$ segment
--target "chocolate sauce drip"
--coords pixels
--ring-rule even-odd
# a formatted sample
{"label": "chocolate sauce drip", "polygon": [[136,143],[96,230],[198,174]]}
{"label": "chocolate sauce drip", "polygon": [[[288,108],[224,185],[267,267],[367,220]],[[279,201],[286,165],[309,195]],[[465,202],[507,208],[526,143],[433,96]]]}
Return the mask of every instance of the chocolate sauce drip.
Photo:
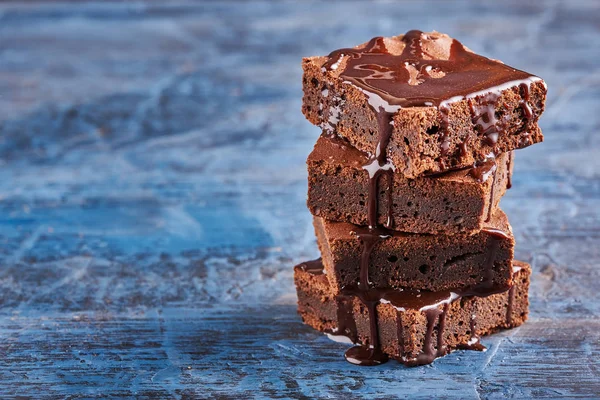
{"label": "chocolate sauce drip", "polygon": [[362,168],[366,168],[369,175],[368,195],[367,202],[368,218],[369,228],[376,228],[378,224],[378,219],[379,201],[378,201],[380,177],[387,176],[387,186],[386,191],[388,203],[388,213],[387,220],[384,226],[390,229],[393,225],[392,205],[393,197],[393,171],[390,169],[384,169],[378,166],[374,167],[377,169],[372,175],[370,169],[373,168],[373,163],[378,163],[378,161],[376,160]]}
{"label": "chocolate sauce drip", "polygon": [[484,161],[477,163],[469,170],[469,175],[476,179],[480,182],[485,182],[488,178],[491,173],[493,177],[492,182],[490,190],[490,195],[486,219],[485,218],[485,222],[489,222],[492,216],[492,212],[495,199],[495,190],[496,176],[497,166],[495,158],[489,158]]}
{"label": "chocolate sauce drip", "polygon": [[403,354],[405,350],[405,345],[404,328],[402,314],[404,313],[401,311],[397,311],[397,336],[399,348],[398,354]]}
{"label": "chocolate sauce drip", "polygon": [[393,188],[394,176],[393,171],[389,171],[387,175],[388,179],[387,198],[387,203],[388,207],[387,209],[388,213],[386,222],[384,225],[386,228],[391,229],[393,228]]}
{"label": "chocolate sauce drip", "polygon": [[[449,304],[445,304],[442,310],[437,308],[429,309],[425,312],[427,320],[427,328],[422,351],[416,358],[405,361],[406,365],[411,366],[423,365],[432,363],[437,358],[447,354],[447,348],[444,344],[445,321],[447,312],[449,308]],[[437,343],[435,348],[433,342],[433,333],[436,322],[437,320]]]}
{"label": "chocolate sauce drip", "polygon": [[324,273],[324,269],[322,261],[322,258],[320,258],[313,260],[304,262],[304,263],[297,265],[296,268],[298,268],[302,270],[303,271],[310,273],[314,275],[321,275]]}
{"label": "chocolate sauce drip", "polygon": [[460,158],[463,159],[468,155],[468,148],[466,140],[459,145],[460,154]]}
{"label": "chocolate sauce drip", "polygon": [[[444,104],[439,106],[440,120],[440,127],[439,132],[441,132],[440,141],[440,145],[441,155],[443,156],[447,154],[449,150],[450,144],[450,140],[448,135],[449,131],[449,112],[450,110],[448,105]],[[443,159],[440,159],[441,166],[443,169],[444,165]]]}
{"label": "chocolate sauce drip", "polygon": [[379,304],[380,298],[377,291],[368,291],[360,290],[357,294],[357,296],[365,306],[368,312],[369,326],[370,335],[369,336],[369,345],[357,345],[348,349],[345,353],[345,357],[347,361],[353,364],[364,366],[372,366],[381,364],[388,361],[388,356],[380,348],[376,309],[377,305]]}
{"label": "chocolate sauce drip", "polygon": [[364,291],[368,291],[370,288],[369,271],[369,267],[371,254],[375,246],[380,242],[392,236],[389,232],[381,228],[370,228],[368,229],[358,229],[355,233],[357,237],[360,241],[362,246],[362,250],[360,264],[360,275],[359,288]]}
{"label": "chocolate sauce drip", "polygon": [[363,230],[356,231],[356,236],[360,240],[362,247],[362,251],[360,263],[360,279],[356,287],[344,288],[342,291],[343,295],[351,298],[356,296],[363,304],[367,310],[369,322],[369,345],[358,345],[348,349],[345,355],[346,360],[354,364],[368,366],[381,364],[388,361],[387,355],[381,351],[379,344],[379,334],[377,320],[376,308],[380,301],[382,296],[381,292],[376,289],[371,289],[369,277],[369,267],[371,254],[373,249],[380,241],[391,236],[386,231],[380,228],[371,228]]}
{"label": "chocolate sauce drip", "polygon": [[508,156],[507,167],[507,184],[506,189],[511,189],[512,187],[512,173],[511,168],[512,164],[513,152],[509,152]]}
{"label": "chocolate sauce drip", "polygon": [[492,147],[496,145],[500,134],[504,129],[507,123],[510,118],[510,114],[497,115],[495,110],[501,94],[500,90],[483,94],[476,104],[473,98],[468,98],[468,102],[471,114],[472,122],[478,132],[484,136],[484,143]]}
{"label": "chocolate sauce drip", "polygon": [[508,301],[506,315],[506,324],[508,325],[512,325],[512,321],[513,307],[515,295],[514,291],[515,289],[515,285],[513,284],[510,288],[508,292]]}
{"label": "chocolate sauce drip", "polygon": [[472,167],[471,166],[468,174],[480,182],[485,182],[489,178],[490,174],[492,174],[496,171],[497,167],[495,158],[489,158],[484,161],[477,163]]}
{"label": "chocolate sauce drip", "polygon": [[[378,365],[388,361],[387,355],[383,353],[379,345],[379,333],[377,319],[376,308],[380,301],[381,295],[377,289],[371,289],[369,277],[369,268],[371,253],[376,244],[390,236],[380,228],[369,228],[368,230],[356,232],[357,237],[360,241],[362,246],[362,251],[360,263],[360,279],[356,288],[344,288],[342,292],[344,296],[357,297],[367,309],[369,322],[369,345],[358,345],[351,348],[346,351],[345,356],[346,360],[353,364],[367,366]],[[354,334],[356,337],[356,328],[354,325]],[[347,325],[344,325],[345,330],[348,330]]]}
{"label": "chocolate sauce drip", "polygon": [[491,220],[493,207],[495,200],[495,188],[497,175],[496,171],[496,167],[492,172],[493,176],[490,191],[490,195],[488,208],[487,215],[485,222],[489,222]]}
{"label": "chocolate sauce drip", "polygon": [[487,248],[484,264],[483,280],[478,284],[469,288],[464,289],[461,293],[462,296],[473,296],[484,297],[505,291],[509,288],[507,287],[495,286],[493,281],[494,269],[494,262],[502,240],[510,239],[510,237],[507,233],[501,230],[493,228],[483,228],[482,231],[488,234],[491,242]]}
{"label": "chocolate sauce drip", "polygon": [[[393,113],[399,109],[395,107],[389,107],[389,104],[373,102],[370,99],[369,103],[377,115],[378,133],[378,142],[376,151],[367,164],[362,167],[369,173],[368,208],[368,218],[369,230],[365,232],[358,232],[357,236],[362,245],[362,251],[360,263],[360,273],[359,290],[355,295],[360,299],[367,309],[370,323],[370,346],[361,345],[350,348],[346,353],[346,359],[353,364],[366,365],[377,365],[387,361],[387,357],[381,350],[379,346],[376,307],[380,300],[376,295],[374,300],[370,300],[370,284],[368,272],[372,250],[379,241],[391,236],[381,232],[377,227],[378,223],[379,199],[379,184],[381,175],[386,175],[388,183],[387,191],[388,209],[388,214],[385,226],[389,228],[393,222],[392,210],[393,170],[391,165],[387,161],[387,149],[393,129],[392,122]],[[375,38],[370,43],[369,51],[373,53],[388,54],[382,38]]]}
{"label": "chocolate sauce drip", "polygon": [[529,123],[533,118],[533,113],[531,107],[529,103],[530,97],[530,86],[524,83],[520,83],[519,87],[522,92],[522,98],[519,103],[525,117]]}
{"label": "chocolate sauce drip", "polygon": [[459,348],[464,350],[485,351],[486,347],[480,343],[480,336],[477,334],[476,313],[473,313],[471,317],[470,324],[470,333],[471,337],[468,343],[460,345]]}

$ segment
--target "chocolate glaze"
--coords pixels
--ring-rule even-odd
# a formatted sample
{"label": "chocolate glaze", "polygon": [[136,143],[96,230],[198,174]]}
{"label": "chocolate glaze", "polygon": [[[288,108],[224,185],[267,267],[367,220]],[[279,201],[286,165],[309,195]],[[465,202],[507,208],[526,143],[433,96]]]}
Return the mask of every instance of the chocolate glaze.
{"label": "chocolate glaze", "polygon": [[[401,39],[405,46],[399,55],[389,51],[383,37],[374,37],[363,48],[349,48],[336,50],[329,54],[328,59],[322,67],[326,70],[337,70],[345,60],[344,68],[339,75],[344,82],[353,85],[367,95],[369,104],[376,114],[379,128],[379,140],[378,151],[383,157],[391,134],[393,116],[400,108],[436,106],[440,117],[439,141],[442,155],[448,153],[450,142],[448,135],[450,104],[463,100],[469,101],[474,126],[484,137],[487,144],[494,146],[505,125],[506,115],[495,116],[502,90],[518,85],[523,94],[520,104],[526,119],[530,121],[534,117],[529,104],[529,85],[540,79],[525,72],[476,54],[468,50],[457,40],[433,34],[427,34],[417,30],[410,30]],[[443,60],[423,50],[423,40],[430,42],[440,41],[440,49],[445,41],[451,40],[448,53]]]}
{"label": "chocolate glaze", "polygon": [[345,354],[346,360],[354,364],[368,366],[376,365],[384,363],[388,361],[387,355],[381,351],[379,344],[379,335],[377,321],[376,308],[380,301],[381,295],[379,291],[375,289],[371,289],[371,284],[369,278],[369,266],[371,254],[374,247],[381,241],[391,236],[388,232],[381,228],[371,227],[355,232],[362,245],[362,251],[360,263],[360,279],[356,287],[344,288],[343,293],[344,296],[356,297],[367,307],[370,329],[369,346],[359,345],[350,348]]}
{"label": "chocolate glaze", "polygon": [[444,102],[458,96],[466,97],[483,91],[495,92],[494,88],[508,82],[537,78],[527,73],[469,51],[459,41],[452,39],[448,59],[435,59],[422,49],[422,39],[431,40],[441,40],[418,30],[410,30],[401,39],[406,45],[401,54],[392,54],[386,47],[383,37],[374,37],[362,48],[350,48],[336,50],[329,54],[328,59],[323,67],[329,70],[334,70],[338,68],[343,57],[347,55],[345,67],[340,76],[366,93],[372,103],[383,102],[379,105],[387,111],[393,108],[439,106]]}
{"label": "chocolate glaze", "polygon": [[480,182],[484,182],[488,179],[490,174],[492,174],[496,171],[497,167],[495,158],[489,158],[482,162],[476,163],[469,171],[469,175],[476,179]]}
{"label": "chocolate glaze", "polygon": [[399,346],[399,354],[403,354],[405,350],[405,344],[404,325],[402,315],[403,315],[403,311],[398,310],[397,313],[397,335]]}
{"label": "chocolate glaze", "polygon": [[462,159],[466,157],[468,153],[468,146],[466,141],[463,141],[459,146],[460,153],[460,158]]}
{"label": "chocolate glaze", "polygon": [[493,283],[494,267],[494,261],[502,240],[510,237],[507,233],[501,230],[493,228],[484,228],[481,230],[490,236],[491,244],[488,246],[484,263],[484,274],[482,282],[469,288],[464,289],[462,294],[464,295],[484,297],[489,295],[506,291],[509,287],[495,287]]}
{"label": "chocolate glaze", "polygon": [[473,313],[470,320],[470,331],[471,337],[468,343],[463,345],[458,346],[460,349],[469,350],[479,351],[483,351],[487,350],[485,346],[480,343],[480,337],[477,332],[476,313]]}
{"label": "chocolate glaze", "polygon": [[490,191],[490,195],[488,208],[487,217],[484,222],[489,222],[491,219],[494,201],[495,201],[495,187],[497,175],[496,172],[497,168],[494,168],[493,173],[492,181]]}
{"label": "chocolate glaze", "polygon": [[318,259],[307,261],[296,266],[296,268],[298,268],[302,270],[303,271],[310,273],[314,275],[320,275],[324,274],[324,269],[322,261],[322,258],[318,258]]}
{"label": "chocolate glaze", "polygon": [[365,291],[369,290],[370,286],[369,273],[369,264],[372,251],[379,242],[392,236],[393,234],[381,228],[371,228],[367,229],[359,228],[355,233],[362,245],[362,251],[360,263],[360,275],[359,288]]}
{"label": "chocolate glaze", "polygon": [[506,188],[508,189],[512,188],[512,173],[511,169],[513,154],[512,150],[508,155],[507,168],[507,184]]}
{"label": "chocolate glaze", "polygon": [[529,103],[530,95],[530,87],[526,83],[522,83],[518,86],[522,92],[522,98],[520,101],[520,105],[525,117],[529,121],[531,121],[533,117],[533,113],[531,107]]}
{"label": "chocolate glaze", "polygon": [[367,308],[369,321],[369,330],[370,332],[368,345],[357,345],[350,348],[345,352],[345,359],[349,362],[356,365],[369,366],[379,365],[388,361],[388,356],[380,349],[379,337],[376,308],[380,300],[379,293],[375,291],[358,290],[355,294]]}
{"label": "chocolate glaze", "polygon": [[507,326],[512,324],[512,320],[513,308],[515,294],[514,291],[514,285],[510,287],[509,292],[508,299],[508,303],[506,315],[506,322]]}
{"label": "chocolate glaze", "polygon": [[495,199],[495,190],[496,176],[497,166],[495,157],[490,157],[484,161],[475,164],[469,171],[469,175],[476,179],[480,182],[485,182],[488,178],[491,173],[492,175],[492,181],[490,191],[490,195],[487,213],[487,218],[486,216],[485,222],[489,222],[491,218]]}

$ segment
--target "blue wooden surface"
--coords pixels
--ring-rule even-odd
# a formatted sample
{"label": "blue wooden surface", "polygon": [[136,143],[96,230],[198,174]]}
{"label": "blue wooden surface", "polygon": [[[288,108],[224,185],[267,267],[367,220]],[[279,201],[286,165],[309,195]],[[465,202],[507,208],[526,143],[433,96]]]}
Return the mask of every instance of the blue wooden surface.
{"label": "blue wooden surface", "polygon": [[[161,3],[0,3],[0,396],[55,397],[339,398],[452,397],[465,398],[600,397],[600,113],[600,3],[591,1],[507,2],[495,6],[472,2],[351,3],[189,2]],[[516,232],[518,257],[533,263],[530,322],[518,329],[484,339],[489,352],[456,352],[426,367],[407,369],[393,362],[377,368],[358,368],[343,361],[344,348],[302,325],[295,311],[292,265],[317,255],[309,214],[305,207],[306,177],[304,160],[320,132],[301,116],[301,58],[360,43],[375,35],[392,35],[416,28],[450,33],[474,50],[542,76],[550,87],[547,110],[541,121],[547,141],[517,153],[514,186],[502,202]]]}

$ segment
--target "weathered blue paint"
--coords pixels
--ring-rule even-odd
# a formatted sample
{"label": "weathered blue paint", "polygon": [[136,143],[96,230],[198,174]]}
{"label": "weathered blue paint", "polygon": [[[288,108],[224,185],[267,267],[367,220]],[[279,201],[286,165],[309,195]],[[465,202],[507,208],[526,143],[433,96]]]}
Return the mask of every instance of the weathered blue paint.
{"label": "weathered blue paint", "polygon": [[[206,2],[148,3],[3,3],[0,9],[0,396],[58,397],[341,398],[448,397],[467,398],[596,397],[600,395],[600,147],[597,137],[600,124],[599,4],[591,1],[484,4],[480,2],[345,3]],[[541,120],[547,142],[517,153],[513,188],[501,202],[515,228],[518,257],[533,263],[531,320],[521,328],[483,339],[489,352],[456,352],[427,367],[408,369],[391,362],[378,368],[357,368],[343,361],[343,347],[304,327],[295,312],[292,265],[317,254],[309,213],[305,207],[306,177],[304,161],[319,132],[301,117],[300,58],[359,43],[375,35],[391,35],[415,28],[448,32],[473,49],[545,77],[550,88],[547,112]]]}

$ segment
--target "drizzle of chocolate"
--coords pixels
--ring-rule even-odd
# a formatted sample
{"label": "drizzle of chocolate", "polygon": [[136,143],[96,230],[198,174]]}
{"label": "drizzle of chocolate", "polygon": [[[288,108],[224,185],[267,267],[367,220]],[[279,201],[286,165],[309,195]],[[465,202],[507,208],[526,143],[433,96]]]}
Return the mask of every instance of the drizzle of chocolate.
{"label": "drizzle of chocolate", "polygon": [[[379,102],[374,96],[369,96],[369,103],[376,113],[379,133],[376,151],[367,164],[363,166],[369,176],[369,185],[367,205],[368,209],[368,218],[369,230],[362,232],[357,232],[357,238],[361,241],[362,249],[360,264],[360,273],[359,290],[354,293],[367,308],[370,324],[370,346],[359,345],[351,348],[345,353],[346,360],[354,364],[363,365],[376,365],[386,362],[388,358],[381,350],[379,344],[379,335],[377,323],[376,307],[379,302],[379,298],[370,296],[370,283],[368,273],[371,254],[373,249],[377,243],[390,236],[378,228],[378,208],[379,183],[381,175],[386,175],[388,184],[387,190],[388,212],[387,220],[384,226],[388,228],[392,228],[393,218],[392,212],[393,176],[393,166],[387,162],[387,149],[393,128],[392,121],[393,113],[397,111],[399,107],[391,107],[385,101]],[[388,54],[382,38],[372,40],[371,52],[375,53]]]}
{"label": "drizzle of chocolate", "polygon": [[492,174],[496,171],[497,167],[495,158],[492,157],[485,160],[485,161],[477,163],[472,167],[471,167],[468,174],[480,182],[485,182],[489,178],[490,174]]}
{"label": "drizzle of chocolate", "polygon": [[470,333],[471,337],[468,343],[458,346],[458,348],[465,350],[483,351],[487,350],[485,346],[480,342],[480,337],[477,333],[476,313],[473,313],[470,320]]}
{"label": "drizzle of chocolate", "polygon": [[355,295],[365,306],[367,310],[369,322],[369,345],[360,344],[349,348],[345,353],[345,359],[352,364],[364,366],[372,366],[382,364],[388,361],[388,356],[381,349],[379,341],[379,333],[377,319],[376,308],[380,301],[380,293],[376,290],[366,290],[357,289]]}
{"label": "drizzle of chocolate", "polygon": [[510,116],[505,114],[499,119],[498,118],[495,111],[500,94],[500,92],[490,92],[481,96],[477,103],[474,102],[473,98],[469,98],[468,102],[471,114],[472,122],[478,132],[484,136],[484,143],[493,147],[498,142],[499,133],[503,131]]}
{"label": "drizzle of chocolate", "polygon": [[466,140],[462,142],[461,143],[459,146],[460,153],[459,154],[462,160],[464,158],[468,155],[468,146]]}
{"label": "drizzle of chocolate", "polygon": [[515,295],[515,285],[512,285],[509,290],[508,295],[508,301],[506,315],[506,324],[510,326],[511,324],[512,326],[512,321],[513,307]]}
{"label": "drizzle of chocolate", "polygon": [[[426,310],[427,328],[423,346],[423,350],[416,358],[406,361],[406,365],[411,366],[423,365],[432,363],[435,359],[444,355],[448,352],[443,339],[445,327],[445,319],[449,305],[445,304],[442,310],[437,308]],[[434,349],[433,340],[433,332],[436,321],[437,320],[437,345]]]}
{"label": "drizzle of chocolate", "polygon": [[362,248],[360,264],[360,275],[359,288],[364,291],[368,291],[370,289],[369,270],[370,256],[375,246],[380,242],[392,236],[392,234],[383,228],[372,228],[366,229],[362,228],[358,228],[355,233],[357,238],[359,239],[362,245]]}
{"label": "drizzle of chocolate", "polygon": [[405,342],[404,329],[403,320],[402,316],[403,312],[399,310],[397,310],[397,337],[399,345],[399,354],[403,354],[405,350]]}
{"label": "drizzle of chocolate", "polygon": [[507,184],[506,189],[511,189],[512,187],[512,173],[511,169],[512,163],[513,153],[512,151],[508,153],[507,170]]}
{"label": "drizzle of chocolate", "polygon": [[492,211],[495,200],[495,188],[497,175],[496,172],[496,168],[494,168],[492,181],[490,189],[490,195],[488,208],[487,215],[485,222],[489,222],[491,219],[492,215]]}
{"label": "drizzle of chocolate", "polygon": [[519,87],[523,94],[521,100],[519,101],[520,105],[525,117],[528,121],[528,124],[533,118],[533,113],[531,107],[529,103],[530,97],[530,86],[524,83],[520,83]]}
{"label": "drizzle of chocolate", "polygon": [[490,157],[484,161],[475,164],[469,171],[469,175],[476,179],[480,182],[484,182],[488,180],[490,173],[493,176],[490,191],[490,195],[486,219],[485,218],[485,222],[489,222],[491,218],[492,214],[493,207],[495,200],[495,192],[496,176],[497,166],[495,157]]}
{"label": "drizzle of chocolate", "polygon": [[314,275],[322,275],[324,274],[324,270],[322,260],[322,258],[320,258],[313,260],[304,262],[296,266],[296,268],[298,268],[305,272],[307,272]]}
{"label": "drizzle of chocolate", "polygon": [[386,228],[391,229],[393,228],[393,189],[394,175],[393,171],[387,172],[388,186],[386,191],[387,195],[387,217],[386,222],[384,225]]}
{"label": "drizzle of chocolate", "polygon": [[[439,106],[440,120],[440,127],[439,132],[441,132],[440,147],[442,157],[448,153],[450,145],[450,140],[448,136],[449,130],[449,116],[450,108],[448,104],[444,104]],[[444,158],[440,158],[440,166],[442,169],[445,167],[443,159]]]}
{"label": "drizzle of chocolate", "polygon": [[463,295],[483,297],[491,295],[489,294],[499,293],[507,290],[509,287],[495,286],[493,281],[494,269],[494,262],[502,240],[506,240],[510,239],[509,234],[499,229],[493,228],[484,228],[481,230],[490,236],[490,242],[487,248],[484,264],[483,280],[478,284],[463,290]]}
{"label": "drizzle of chocolate", "polygon": [[376,289],[372,289],[369,278],[369,267],[371,254],[374,247],[381,241],[391,236],[388,232],[381,228],[373,227],[366,229],[361,229],[356,232],[356,236],[361,241],[362,249],[360,264],[360,279],[356,287],[350,287],[342,289],[342,295],[346,297],[357,297],[367,309],[369,324],[369,345],[357,345],[347,350],[345,354],[346,360],[353,364],[367,366],[378,365],[388,361],[388,357],[381,349],[379,345],[379,333],[378,329],[376,308],[380,301],[381,297],[381,292]]}
{"label": "drizzle of chocolate", "polygon": [[379,190],[380,177],[387,176],[387,186],[386,190],[388,205],[388,212],[387,221],[383,224],[387,228],[393,228],[393,222],[392,206],[393,198],[393,171],[391,168],[390,163],[380,167],[378,160],[374,160],[369,164],[363,167],[367,171],[369,175],[368,195],[367,202],[368,218],[369,228],[377,228],[379,204],[378,198]]}

